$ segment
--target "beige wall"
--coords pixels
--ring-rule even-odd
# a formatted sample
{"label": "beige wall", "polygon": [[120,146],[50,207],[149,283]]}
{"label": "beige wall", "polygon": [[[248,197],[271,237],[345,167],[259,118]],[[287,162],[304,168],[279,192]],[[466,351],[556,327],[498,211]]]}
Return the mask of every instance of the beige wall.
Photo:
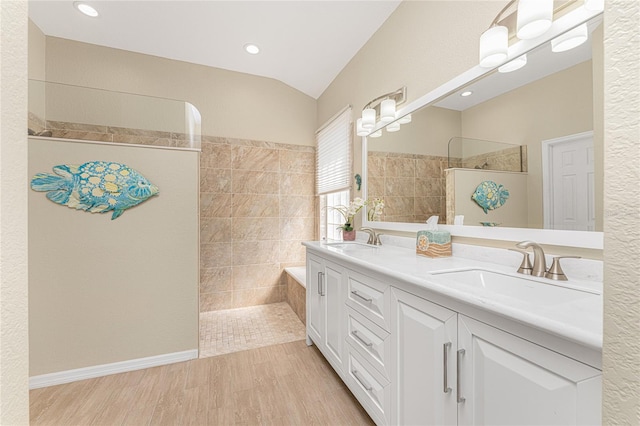
{"label": "beige wall", "polygon": [[605,197],[604,305],[603,396],[603,425],[640,425],[640,270],[636,267],[640,258],[640,90],[640,3],[636,1],[618,0],[608,0],[605,7],[604,50],[605,66],[604,85]]}
{"label": "beige wall", "polygon": [[51,173],[53,166],[61,164],[80,164],[93,160],[115,161],[129,165],[159,187],[160,194],[131,209],[126,210],[121,217],[111,221],[111,214],[93,214],[58,205],[48,200],[45,193],[29,190],[29,242],[30,376],[190,350],[198,350],[198,152],[90,143],[78,143],[49,139],[29,139],[29,178],[38,173]]}
{"label": "beige wall", "polygon": [[198,108],[202,116],[202,133],[209,135],[313,146],[316,126],[316,100],[276,80],[214,68],[52,37],[46,37],[46,76],[48,81],[185,101],[189,102]]}
{"label": "beige wall", "polygon": [[[38,27],[29,19],[28,34],[29,43],[28,50],[28,73],[29,79],[41,81],[46,81],[45,67],[46,49],[46,37]],[[45,95],[44,84],[30,83],[28,103],[29,113],[29,128],[35,131],[39,131],[44,128],[45,110]]]}
{"label": "beige wall", "polygon": [[568,69],[514,90],[462,112],[462,137],[527,145],[529,210],[528,228],[544,228],[542,194],[542,158],[541,141],[593,130],[593,112],[592,67],[591,61],[587,61]]}
{"label": "beige wall", "polygon": [[2,0],[0,4],[0,114],[0,425],[25,425],[29,423],[28,368],[28,273],[27,250],[27,139],[25,130],[27,126],[27,82],[26,78],[28,66],[27,51],[28,29],[27,2]]}

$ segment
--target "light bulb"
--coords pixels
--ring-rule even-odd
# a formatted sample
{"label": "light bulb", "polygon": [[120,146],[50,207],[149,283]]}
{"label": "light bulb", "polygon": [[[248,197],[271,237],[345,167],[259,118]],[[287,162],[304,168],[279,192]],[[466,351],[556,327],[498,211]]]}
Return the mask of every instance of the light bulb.
{"label": "light bulb", "polygon": [[386,99],[381,102],[380,111],[380,119],[383,123],[387,123],[392,121],[396,119],[396,101],[393,99]]}
{"label": "light bulb", "polygon": [[363,128],[362,125],[362,118],[358,118],[357,120],[357,124],[356,129],[357,127],[357,132],[356,132],[358,136],[367,136],[369,133],[369,131]]}
{"label": "light bulb", "polygon": [[584,43],[588,38],[588,28],[586,23],[581,25],[557,37],[551,41],[552,48],[552,52],[557,53],[567,51],[572,49]]}
{"label": "light bulb", "polygon": [[400,130],[401,126],[398,120],[387,125],[385,128],[387,131],[388,132],[396,132]]}
{"label": "light bulb", "polygon": [[380,129],[375,132],[370,134],[369,137],[373,138],[377,138],[382,136],[382,130]]}
{"label": "light bulb", "polygon": [[81,2],[75,2],[74,5],[80,12],[87,16],[92,17],[97,17],[99,14],[96,9],[88,4]]}

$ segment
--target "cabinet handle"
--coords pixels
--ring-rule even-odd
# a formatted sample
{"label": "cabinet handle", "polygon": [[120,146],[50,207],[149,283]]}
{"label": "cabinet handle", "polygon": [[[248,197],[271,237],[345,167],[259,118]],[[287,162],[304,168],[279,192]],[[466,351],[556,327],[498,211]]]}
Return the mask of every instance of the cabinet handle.
{"label": "cabinet handle", "polygon": [[324,296],[325,295],[323,287],[323,278],[325,274],[322,272],[318,272],[318,294],[322,296]]}
{"label": "cabinet handle", "polygon": [[364,337],[360,336],[360,335],[357,330],[355,330],[350,333],[354,336],[354,337],[366,346],[368,347],[372,347],[373,345],[373,343],[369,341],[367,341]]}
{"label": "cabinet handle", "polygon": [[355,296],[368,303],[372,302],[373,299],[372,298],[368,298],[361,295],[358,291],[354,290],[350,292]]}
{"label": "cabinet handle", "polygon": [[367,391],[371,391],[373,389],[371,385],[363,378],[362,378],[357,370],[352,370],[352,373],[354,376]]}
{"label": "cabinet handle", "polygon": [[465,349],[461,349],[457,351],[457,366],[456,370],[457,374],[456,381],[457,379],[457,403],[461,403],[465,402],[465,398],[461,396],[461,389],[460,380],[461,376],[460,372],[461,360],[462,357],[465,353]]}
{"label": "cabinet handle", "polygon": [[443,375],[443,393],[450,393],[451,389],[448,385],[448,364],[449,350],[453,344],[450,342],[443,344],[443,368],[444,372]]}

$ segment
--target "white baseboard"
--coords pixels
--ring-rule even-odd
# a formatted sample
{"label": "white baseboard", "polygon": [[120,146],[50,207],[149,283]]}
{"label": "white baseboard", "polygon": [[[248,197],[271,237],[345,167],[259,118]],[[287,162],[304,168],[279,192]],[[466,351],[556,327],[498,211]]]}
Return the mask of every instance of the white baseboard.
{"label": "white baseboard", "polygon": [[88,367],[34,376],[29,378],[29,389],[34,389],[67,383],[87,379],[131,371],[185,361],[198,358],[198,349],[159,355]]}

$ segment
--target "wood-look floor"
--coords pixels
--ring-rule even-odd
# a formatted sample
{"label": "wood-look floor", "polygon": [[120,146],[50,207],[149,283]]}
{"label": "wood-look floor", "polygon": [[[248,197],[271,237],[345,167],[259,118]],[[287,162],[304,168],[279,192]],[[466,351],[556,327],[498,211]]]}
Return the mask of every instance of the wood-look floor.
{"label": "wood-look floor", "polygon": [[267,347],[87,380],[30,391],[30,417],[32,425],[293,425],[374,425],[371,420],[315,346],[307,347],[304,340]]}

